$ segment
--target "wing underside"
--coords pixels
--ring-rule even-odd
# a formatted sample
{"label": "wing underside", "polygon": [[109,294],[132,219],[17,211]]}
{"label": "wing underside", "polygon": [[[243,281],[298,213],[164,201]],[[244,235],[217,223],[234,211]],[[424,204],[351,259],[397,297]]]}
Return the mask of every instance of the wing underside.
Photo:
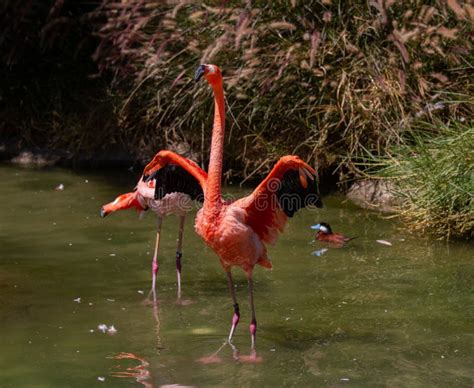
{"label": "wing underside", "polygon": [[154,198],[158,200],[162,199],[167,194],[178,192],[187,194],[194,200],[203,201],[203,190],[198,182],[189,172],[177,165],[173,164],[168,164],[155,172],[146,179],[146,181],[155,180],[155,185]]}

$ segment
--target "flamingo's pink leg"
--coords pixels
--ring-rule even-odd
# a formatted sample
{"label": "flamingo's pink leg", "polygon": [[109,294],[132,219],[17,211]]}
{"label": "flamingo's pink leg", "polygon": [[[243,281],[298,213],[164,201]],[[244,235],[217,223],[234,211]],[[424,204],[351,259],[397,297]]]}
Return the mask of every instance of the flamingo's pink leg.
{"label": "flamingo's pink leg", "polygon": [[253,281],[251,275],[248,275],[249,295],[249,299],[252,312],[252,318],[250,326],[251,342],[251,348],[249,356],[245,355],[239,357],[239,361],[244,362],[254,363],[258,363],[262,362],[262,357],[257,356],[256,347],[256,338],[257,324],[254,304],[253,295]]}
{"label": "flamingo's pink leg", "polygon": [[156,238],[154,254],[152,262],[152,286],[149,294],[153,294],[154,299],[156,299],[156,278],[158,273],[159,265],[158,260],[158,256],[160,241],[160,237],[162,222],[162,218],[158,217],[157,222],[157,236]]}
{"label": "flamingo's pink leg", "polygon": [[251,276],[251,274],[248,278],[249,294],[249,299],[252,315],[251,323],[249,329],[250,329],[251,339],[251,349],[255,351],[256,339],[257,323],[256,318],[254,302],[253,295],[253,280]]}
{"label": "flamingo's pink leg", "polygon": [[226,272],[229,290],[230,291],[233,302],[234,312],[232,320],[232,325],[229,334],[228,338],[228,342],[231,343],[235,330],[238,324],[240,319],[240,315],[239,306],[237,302],[236,297],[235,290],[232,277],[230,270]]}

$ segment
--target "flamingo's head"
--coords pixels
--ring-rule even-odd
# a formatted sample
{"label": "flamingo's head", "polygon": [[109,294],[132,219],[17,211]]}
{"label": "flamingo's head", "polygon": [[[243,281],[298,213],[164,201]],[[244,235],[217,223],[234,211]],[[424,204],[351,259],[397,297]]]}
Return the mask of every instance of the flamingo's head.
{"label": "flamingo's head", "polygon": [[203,75],[210,84],[214,84],[222,80],[222,74],[220,69],[218,66],[211,64],[201,64],[196,71],[195,76],[195,82],[199,81]]}
{"label": "flamingo's head", "polygon": [[146,209],[142,204],[137,197],[137,192],[133,192],[129,193],[123,194],[117,197],[114,201],[107,204],[101,207],[100,212],[100,216],[103,217],[107,216],[109,213],[134,207],[139,211],[146,210]]}

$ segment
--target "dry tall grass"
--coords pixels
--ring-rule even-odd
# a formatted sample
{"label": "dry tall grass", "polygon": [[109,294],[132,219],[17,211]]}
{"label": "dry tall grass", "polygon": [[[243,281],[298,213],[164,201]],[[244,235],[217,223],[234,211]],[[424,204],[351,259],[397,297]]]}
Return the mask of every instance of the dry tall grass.
{"label": "dry tall grass", "polygon": [[368,151],[382,155],[386,146],[397,144],[414,119],[436,116],[441,119],[472,114],[472,103],[461,99],[448,105],[442,103],[447,93],[473,95],[472,59],[474,8],[472,2],[446,1],[439,0],[430,2],[381,0],[363,1],[296,1],[195,2],[183,1],[153,2],[142,0],[104,0],[100,8],[90,15],[100,41],[94,56],[102,70],[113,73],[117,92],[124,98],[120,113],[121,130],[116,136],[124,137],[147,158],[157,149],[180,144],[181,150],[188,148],[206,162],[210,134],[212,101],[206,88],[193,86],[192,76],[197,64],[205,62],[217,63],[223,67],[229,108],[226,152],[228,170],[245,176],[266,172],[278,155],[296,153],[321,167],[338,166],[341,175],[360,173],[354,162]]}

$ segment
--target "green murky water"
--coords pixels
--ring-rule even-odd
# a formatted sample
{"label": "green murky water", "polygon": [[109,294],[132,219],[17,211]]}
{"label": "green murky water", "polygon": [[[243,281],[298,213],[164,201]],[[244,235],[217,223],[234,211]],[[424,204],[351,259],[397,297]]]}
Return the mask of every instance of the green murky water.
{"label": "green murky water", "polygon": [[[132,187],[136,176],[129,172],[77,173],[65,170],[33,170],[2,166],[0,170],[0,334],[0,387],[158,386],[175,384],[201,386],[473,386],[473,350],[474,314],[473,291],[474,278],[473,249],[468,243],[444,243],[419,237],[397,229],[392,221],[380,218],[378,214],[360,209],[336,196],[326,199],[323,211],[303,211],[290,221],[285,233],[270,251],[274,266],[273,272],[259,267],[255,269],[255,297],[259,325],[257,347],[263,363],[249,364],[235,360],[229,346],[224,347],[219,354],[222,363],[203,365],[198,360],[215,352],[227,337],[232,311],[224,275],[215,256],[193,232],[191,219],[187,221],[183,259],[183,297],[188,303],[176,303],[174,255],[178,221],[169,217],[164,224],[158,291],[159,304],[156,309],[144,302],[150,283],[150,263],[154,240],[155,217],[150,213],[141,221],[133,211],[118,213],[101,220],[98,213],[99,206]],[[327,221],[337,230],[358,238],[342,249],[330,249],[319,257],[311,254],[322,246],[312,241],[312,232],[307,227],[316,221]],[[237,294],[241,305],[242,319],[234,341],[241,355],[248,355],[250,342],[248,330],[249,316],[245,276],[236,268]],[[114,325],[118,332],[108,336],[97,329],[99,324]],[[376,239],[389,240],[393,246],[380,245]],[[60,183],[64,184],[64,191],[53,190]]]}

